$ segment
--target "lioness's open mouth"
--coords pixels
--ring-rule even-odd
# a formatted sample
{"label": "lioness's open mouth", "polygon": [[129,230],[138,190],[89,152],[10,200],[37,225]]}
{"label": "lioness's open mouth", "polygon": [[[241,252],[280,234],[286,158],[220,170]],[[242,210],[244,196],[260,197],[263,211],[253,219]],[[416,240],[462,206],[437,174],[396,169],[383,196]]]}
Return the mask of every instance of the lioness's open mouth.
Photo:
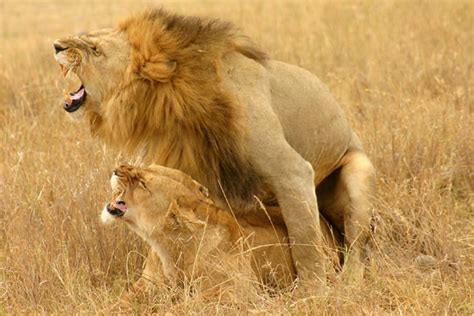
{"label": "lioness's open mouth", "polygon": [[127,210],[127,206],[125,202],[121,201],[118,201],[118,202],[107,204],[106,208],[109,214],[115,217],[120,217],[124,215]]}
{"label": "lioness's open mouth", "polygon": [[79,109],[84,102],[86,98],[86,92],[84,86],[81,84],[80,88],[77,91],[69,93],[65,92],[65,99],[64,106],[63,106],[66,111],[70,113],[75,111]]}
{"label": "lioness's open mouth", "polygon": [[125,212],[118,208],[114,207],[110,204],[109,203],[106,207],[107,210],[109,214],[115,217],[119,217],[123,216]]}

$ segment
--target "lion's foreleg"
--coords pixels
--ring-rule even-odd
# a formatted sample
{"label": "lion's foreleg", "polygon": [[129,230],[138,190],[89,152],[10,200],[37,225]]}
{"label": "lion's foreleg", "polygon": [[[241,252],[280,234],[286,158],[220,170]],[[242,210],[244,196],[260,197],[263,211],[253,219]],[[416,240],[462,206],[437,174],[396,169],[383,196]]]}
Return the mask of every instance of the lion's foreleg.
{"label": "lion's foreleg", "polygon": [[326,280],[325,259],[322,243],[322,234],[319,221],[319,216],[314,183],[314,172],[311,164],[304,160],[285,140],[280,138],[279,142],[272,141],[264,145],[260,143],[258,149],[253,151],[253,163],[260,174],[271,187],[277,197],[292,245],[291,249],[293,261],[297,270],[298,276],[302,287],[312,286],[316,282],[317,289],[325,289]]}
{"label": "lion's foreleg", "polygon": [[314,172],[311,165],[290,146],[285,138],[282,126],[272,106],[271,80],[268,69],[239,56],[229,54],[225,62],[231,65],[228,69],[224,82],[238,97],[238,101],[245,107],[244,125],[246,129],[243,135],[250,161],[259,175],[271,188],[277,197],[290,238],[294,244],[292,248],[292,256],[301,284],[309,284],[320,281],[318,289],[325,288],[326,279],[325,270],[325,257],[322,250],[322,235],[319,222],[319,214],[316,197],[314,181]]}
{"label": "lion's foreleg", "polygon": [[295,266],[297,270],[300,281],[306,283],[313,280],[318,280],[323,286],[326,282],[326,260],[322,245],[322,234],[320,229],[319,214],[313,182],[313,170],[309,163],[303,162],[292,173],[278,179],[274,179],[272,186],[282,209],[282,214],[287,227],[290,240],[293,244],[291,250]]}

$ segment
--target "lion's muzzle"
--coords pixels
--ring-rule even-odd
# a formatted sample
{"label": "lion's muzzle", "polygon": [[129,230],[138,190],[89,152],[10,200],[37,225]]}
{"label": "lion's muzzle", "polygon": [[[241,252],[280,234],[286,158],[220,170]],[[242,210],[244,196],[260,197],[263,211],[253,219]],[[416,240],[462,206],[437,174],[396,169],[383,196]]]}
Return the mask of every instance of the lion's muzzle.
{"label": "lion's muzzle", "polygon": [[84,102],[87,94],[83,85],[81,85],[79,89],[75,92],[68,93],[70,94],[65,93],[65,100],[63,108],[68,112],[71,113],[79,109]]}
{"label": "lion's muzzle", "polygon": [[63,46],[57,41],[55,41],[53,45],[56,54],[61,53],[59,52],[63,51],[67,49],[67,47]]}
{"label": "lion's muzzle", "polygon": [[[58,63],[62,73],[64,77],[68,78],[71,73],[75,71],[79,64],[81,59],[79,54],[67,42],[56,40],[53,45],[55,53],[54,57]],[[86,90],[84,86],[81,81],[81,86],[77,89],[77,84],[74,90],[70,89],[68,91],[64,90],[63,92],[65,100],[63,107],[67,112],[71,113],[76,111],[84,104],[87,95]],[[76,81],[80,80],[75,73]]]}

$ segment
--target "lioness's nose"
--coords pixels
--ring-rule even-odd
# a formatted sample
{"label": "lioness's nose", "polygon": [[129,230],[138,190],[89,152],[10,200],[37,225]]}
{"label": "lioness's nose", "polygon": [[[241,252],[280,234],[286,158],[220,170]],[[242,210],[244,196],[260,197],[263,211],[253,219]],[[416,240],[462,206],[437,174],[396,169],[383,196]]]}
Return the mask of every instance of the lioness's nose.
{"label": "lioness's nose", "polygon": [[56,40],[53,45],[56,54],[62,51],[67,49],[67,47],[61,46],[58,42],[57,40]]}

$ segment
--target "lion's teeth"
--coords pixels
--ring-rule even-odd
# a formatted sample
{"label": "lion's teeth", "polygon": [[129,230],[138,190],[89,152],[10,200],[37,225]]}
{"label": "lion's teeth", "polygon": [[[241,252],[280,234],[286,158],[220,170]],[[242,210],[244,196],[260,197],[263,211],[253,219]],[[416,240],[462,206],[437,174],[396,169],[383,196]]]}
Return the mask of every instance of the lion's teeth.
{"label": "lion's teeth", "polygon": [[63,93],[65,100],[65,101],[69,106],[72,102],[72,99],[68,92],[64,89],[63,88]]}
{"label": "lion's teeth", "polygon": [[72,93],[74,93],[78,91],[82,85],[82,83],[79,77],[72,71],[68,71],[65,77],[64,82],[64,88],[68,91]]}
{"label": "lion's teeth", "polygon": [[69,70],[61,64],[59,65],[63,75],[65,78],[67,75]]}

